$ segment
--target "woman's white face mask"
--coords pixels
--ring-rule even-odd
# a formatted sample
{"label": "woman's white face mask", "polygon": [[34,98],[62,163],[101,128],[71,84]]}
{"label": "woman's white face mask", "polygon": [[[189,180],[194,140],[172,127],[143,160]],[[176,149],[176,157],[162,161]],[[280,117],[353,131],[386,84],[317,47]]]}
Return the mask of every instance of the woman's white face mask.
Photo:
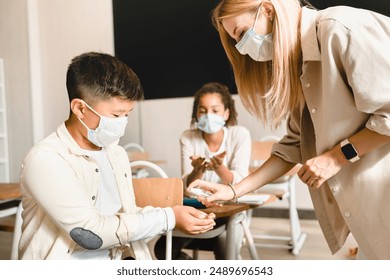
{"label": "woman's white face mask", "polygon": [[79,120],[86,128],[88,132],[87,137],[90,142],[99,147],[105,147],[118,140],[124,135],[128,120],[128,117],[120,117],[112,118],[103,116],[98,113],[93,109],[88,104],[83,101],[86,106],[93,112],[100,117],[99,126],[94,130],[87,127],[85,123],[80,119]]}
{"label": "woman's white face mask", "polygon": [[242,38],[235,46],[237,50],[238,50],[240,54],[244,55],[248,54],[253,60],[261,62],[272,60],[273,52],[273,46],[272,33],[265,35],[255,34],[255,28],[261,5],[260,5],[256,15],[253,27],[247,30]]}

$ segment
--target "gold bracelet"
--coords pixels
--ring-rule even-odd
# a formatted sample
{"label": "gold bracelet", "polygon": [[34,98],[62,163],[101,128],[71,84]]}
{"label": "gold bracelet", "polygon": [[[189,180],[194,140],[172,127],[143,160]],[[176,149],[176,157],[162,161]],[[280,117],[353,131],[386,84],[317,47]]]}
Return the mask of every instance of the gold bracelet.
{"label": "gold bracelet", "polygon": [[238,203],[238,198],[236,193],[231,183],[226,184],[230,187],[233,192],[234,196],[232,200],[233,202]]}

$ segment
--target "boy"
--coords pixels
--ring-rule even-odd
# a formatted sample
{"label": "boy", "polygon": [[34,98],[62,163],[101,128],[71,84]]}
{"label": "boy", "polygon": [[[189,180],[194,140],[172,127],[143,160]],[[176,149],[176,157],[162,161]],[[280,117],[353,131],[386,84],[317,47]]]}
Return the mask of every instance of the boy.
{"label": "boy", "polygon": [[119,138],[124,134],[128,115],[135,105],[136,101],[143,99],[143,92],[139,79],[131,69],[117,58],[107,54],[90,52],[74,58],[68,68],[66,81],[70,104],[70,116],[57,130],[30,150],[22,166],[21,175],[22,202],[24,207],[22,234],[19,247],[19,259],[122,259],[124,255],[137,259],[151,259],[150,254],[143,240],[149,237],[161,234],[175,227],[185,233],[194,234],[206,232],[214,226],[214,214],[208,215],[192,207],[178,206],[163,209],[150,207],[140,208],[136,207],[132,186],[130,165],[125,150],[118,145]]}

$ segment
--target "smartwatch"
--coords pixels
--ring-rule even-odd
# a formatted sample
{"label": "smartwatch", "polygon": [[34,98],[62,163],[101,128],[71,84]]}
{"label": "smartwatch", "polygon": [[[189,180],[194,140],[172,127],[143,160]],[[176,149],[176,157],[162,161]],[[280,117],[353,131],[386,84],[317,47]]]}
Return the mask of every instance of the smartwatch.
{"label": "smartwatch", "polygon": [[356,149],[353,145],[354,144],[350,143],[348,139],[346,139],[342,141],[340,145],[341,145],[341,150],[345,157],[345,158],[351,162],[355,162],[360,159],[358,155],[358,153]]}

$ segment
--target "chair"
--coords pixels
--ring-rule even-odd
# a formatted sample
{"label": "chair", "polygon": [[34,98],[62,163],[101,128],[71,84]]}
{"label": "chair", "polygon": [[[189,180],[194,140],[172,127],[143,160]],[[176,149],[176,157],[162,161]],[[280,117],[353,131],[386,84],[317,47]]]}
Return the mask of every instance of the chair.
{"label": "chair", "polygon": [[[286,174],[258,190],[262,193],[269,193],[275,195],[280,199],[287,199],[289,208],[290,230],[290,236],[259,235],[253,235],[253,239],[263,239],[270,240],[287,241],[288,245],[265,242],[261,243],[257,242],[256,247],[284,247],[289,249],[294,255],[298,255],[306,239],[307,234],[301,231],[298,212],[296,207],[295,184],[296,173],[299,168],[296,167]],[[252,143],[252,157],[251,172],[255,168],[259,167],[265,160],[269,158],[273,144],[279,140],[278,137],[271,135],[261,139]],[[247,215],[251,218],[251,212]]]}
{"label": "chair", "polygon": [[[136,143],[129,143],[125,145],[122,147],[126,150],[130,162],[135,161],[148,161],[149,159],[149,153],[145,151],[145,150],[140,144]],[[145,168],[139,168],[135,167],[137,168],[133,168],[133,178],[145,178],[150,176]]]}
{"label": "chair", "polygon": [[143,160],[147,160],[149,159],[149,155],[141,145],[137,143],[127,143],[129,144],[125,144],[123,147],[126,151],[128,154],[129,159],[130,161]]}
{"label": "chair", "polygon": [[[207,239],[215,237],[219,235],[225,231],[226,226],[223,225],[204,233],[196,235],[189,235],[181,232],[175,229],[172,231],[167,232],[166,237],[166,260],[172,260],[172,236],[194,238]],[[138,180],[143,179],[153,179],[149,176],[153,176],[153,172],[157,176],[163,178],[167,179],[168,176],[163,169],[156,164],[151,162],[142,160],[134,161],[129,163],[132,168],[146,168],[151,170],[152,172],[147,172],[149,178],[133,178],[133,186],[134,188],[134,183],[137,184]],[[181,189],[177,193],[180,198],[180,206],[183,202],[183,183],[180,178],[181,184]],[[193,253],[195,260],[197,257],[197,250],[194,250]],[[175,198],[176,204],[171,205],[169,206],[178,205],[177,201]],[[156,181],[155,186],[160,186]],[[148,242],[151,243],[152,239]],[[174,196],[176,197],[176,193]],[[142,206],[137,204],[138,206]]]}
{"label": "chair", "polygon": [[[171,207],[175,205],[182,205],[183,199],[183,183],[181,179],[177,178],[133,178],[133,186],[135,194],[137,206],[142,207],[148,206],[159,207]],[[166,232],[166,259],[171,261],[172,257],[172,231]],[[145,242],[149,243],[156,238],[151,238]]]}
{"label": "chair", "polygon": [[[133,175],[133,185],[134,191],[136,191],[138,182],[143,182],[134,179],[145,179],[151,175],[144,168],[148,168],[156,172],[159,177],[167,179],[169,177],[162,168],[155,164],[151,162],[144,160],[138,160],[130,162],[131,169],[135,168],[139,170],[145,170],[140,175],[139,171]],[[166,235],[166,260],[172,260],[172,231],[168,231]],[[181,199],[180,205],[182,204],[183,190],[183,183],[180,179],[181,183],[181,188],[178,193],[180,194],[180,201]],[[141,207],[145,206],[144,203],[140,204],[139,205],[137,201],[137,205]],[[154,186],[159,186],[158,184]],[[172,204],[168,206],[173,206]],[[161,205],[157,207],[162,207]]]}
{"label": "chair", "polygon": [[[165,172],[161,167],[156,164],[146,160],[136,160],[138,161],[134,161],[130,162],[130,167],[131,165],[132,169],[136,169],[139,171],[133,175],[133,178],[139,178],[156,177],[156,175],[158,175],[158,177],[167,178],[168,178],[167,174]],[[144,170],[144,172],[140,173],[139,170]],[[147,168],[148,169],[150,170],[148,172]],[[152,173],[149,172],[151,171]],[[155,173],[156,173],[158,174],[154,174]]]}
{"label": "chair", "polygon": [[127,151],[134,149],[139,151],[141,152],[145,152],[144,148],[139,144],[137,143],[128,143],[124,145],[123,144],[123,148]]}

